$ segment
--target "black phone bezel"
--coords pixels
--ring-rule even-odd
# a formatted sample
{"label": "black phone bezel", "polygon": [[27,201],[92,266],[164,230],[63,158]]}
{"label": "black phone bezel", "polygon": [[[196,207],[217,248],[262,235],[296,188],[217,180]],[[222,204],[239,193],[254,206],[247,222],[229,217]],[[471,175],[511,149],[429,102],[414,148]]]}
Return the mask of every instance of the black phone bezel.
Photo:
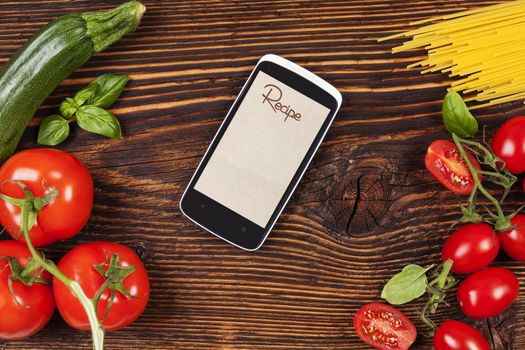
{"label": "black phone bezel", "polygon": [[[180,202],[180,207],[183,213],[193,221],[207,230],[225,240],[246,250],[254,250],[260,247],[266,238],[285,206],[320,144],[336,113],[339,106],[335,97],[324,89],[302,76],[282,66],[271,61],[262,61],[256,66],[218,131],[198,167]],[[328,108],[330,111],[283,195],[266,226],[263,228],[196,190],[194,187],[225,132],[257,75],[261,71],[271,76]]]}

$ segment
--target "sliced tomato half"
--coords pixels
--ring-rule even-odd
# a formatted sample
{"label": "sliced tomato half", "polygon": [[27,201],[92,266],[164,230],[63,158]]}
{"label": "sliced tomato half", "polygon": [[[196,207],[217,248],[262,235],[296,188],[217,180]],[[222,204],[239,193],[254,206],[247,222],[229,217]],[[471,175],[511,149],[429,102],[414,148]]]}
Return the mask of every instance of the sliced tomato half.
{"label": "sliced tomato half", "polygon": [[[475,186],[474,178],[465,161],[462,157],[457,147],[453,142],[445,140],[435,140],[428,148],[425,158],[425,164],[428,171],[443,185],[448,189],[458,194],[470,194]],[[475,168],[479,170],[480,166],[476,158],[471,153],[466,150],[468,157]],[[480,181],[482,180],[481,174],[478,174]]]}
{"label": "sliced tomato half", "polygon": [[354,318],[354,327],[357,334],[363,341],[377,349],[384,350],[407,350],[412,345],[416,338],[417,334],[416,329],[412,322],[400,311],[388,305],[379,303],[372,303],[363,306],[356,314]]}

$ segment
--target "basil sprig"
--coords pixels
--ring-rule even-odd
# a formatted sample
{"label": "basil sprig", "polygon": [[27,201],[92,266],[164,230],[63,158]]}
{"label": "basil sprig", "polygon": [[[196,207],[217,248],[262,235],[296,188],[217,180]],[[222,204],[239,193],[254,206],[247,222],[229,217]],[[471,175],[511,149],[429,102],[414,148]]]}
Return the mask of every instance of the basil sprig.
{"label": "basil sprig", "polygon": [[66,119],[59,115],[52,115],[43,120],[40,126],[38,137],[38,143],[51,146],[54,146],[64,141],[68,136],[70,132],[69,124]]}
{"label": "basil sprig", "polygon": [[127,76],[108,74],[99,77],[94,80],[85,88],[81,90],[72,98],[67,98],[59,105],[60,115],[52,115],[44,119],[40,126],[38,137],[38,143],[43,145],[54,146],[59,144],[67,138],[70,132],[69,123],[76,122],[84,130],[114,139],[120,139],[122,135],[121,127],[119,121],[109,112],[106,109],[116,101],[122,92],[129,79]]}
{"label": "basil sprig", "polygon": [[96,93],[92,94],[87,101],[87,104],[102,108],[107,108],[115,102],[118,98],[122,92],[129,79],[127,76],[123,76],[108,74],[99,77],[90,83],[86,89],[89,89],[91,85],[96,87]]}
{"label": "basil sprig", "polygon": [[404,267],[402,271],[392,277],[384,287],[382,292],[381,297],[393,305],[402,305],[420,297],[426,292],[428,283],[426,272],[434,266],[432,266],[425,268],[415,264],[411,264]]}
{"label": "basil sprig", "polygon": [[79,108],[76,113],[76,119],[79,126],[86,131],[99,134],[114,139],[120,139],[122,135],[120,125],[117,119],[110,113],[104,109],[93,105],[84,105]]}
{"label": "basil sprig", "polygon": [[[430,329],[428,335],[433,336],[437,325],[429,318],[436,313],[440,304],[445,302],[447,291],[455,285],[456,281],[455,277],[450,274],[453,262],[450,258],[439,267],[432,265],[426,268],[413,264],[407,265],[398,273],[391,278],[384,287],[381,296],[384,299],[389,303],[395,305],[400,305],[408,303],[420,297],[426,293],[428,296],[428,300],[423,308],[420,312],[420,318]],[[430,270],[430,283],[427,275]]]}
{"label": "basil sprig", "polygon": [[443,113],[443,121],[447,130],[452,134],[456,134],[460,137],[472,137],[478,132],[478,124],[475,118],[471,113],[460,95],[453,90],[449,90],[445,97],[442,109]]}

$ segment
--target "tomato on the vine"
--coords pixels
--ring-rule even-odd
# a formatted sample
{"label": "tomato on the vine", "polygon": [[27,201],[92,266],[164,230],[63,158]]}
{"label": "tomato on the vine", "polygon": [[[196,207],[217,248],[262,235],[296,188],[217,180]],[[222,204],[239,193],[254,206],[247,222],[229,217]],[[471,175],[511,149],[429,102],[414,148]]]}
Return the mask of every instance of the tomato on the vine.
{"label": "tomato on the vine", "polygon": [[[474,177],[470,171],[466,162],[462,157],[458,148],[454,143],[446,140],[435,140],[428,148],[425,158],[425,165],[428,171],[443,185],[448,189],[459,194],[470,194],[474,187],[475,182]],[[469,159],[473,166],[479,170],[480,166],[475,157],[470,152],[466,151]],[[481,181],[481,174],[477,175]]]}
{"label": "tomato on the vine", "polygon": [[453,260],[452,272],[463,274],[471,273],[479,270],[489,265],[497,256],[500,246],[500,240],[490,225],[483,223],[471,223],[463,226],[453,233],[445,242],[442,253],[442,261],[444,262],[449,259]]}
{"label": "tomato on the vine", "polygon": [[[63,151],[52,149],[29,149],[17,153],[5,162],[0,169],[0,189],[2,194],[18,199],[24,199],[24,192],[20,185],[8,180],[19,180],[32,192],[35,197],[43,197],[51,190],[57,191],[57,196],[39,211],[36,221],[30,231],[31,242],[36,246],[43,246],[75,236],[86,224],[90,215],[93,203],[93,185],[91,175],[85,167],[75,156]],[[24,240],[20,231],[20,223],[21,207],[4,200],[0,200],[0,223],[13,238]]]}
{"label": "tomato on the vine", "polygon": [[504,161],[508,170],[514,174],[519,174],[525,171],[525,116],[519,116],[510,119],[501,126],[497,131],[493,139],[492,145],[493,153]]}
{"label": "tomato on the vine", "polygon": [[372,303],[363,306],[356,314],[354,318],[354,328],[359,337],[368,344],[380,350],[406,350],[412,345],[416,338],[417,334],[416,329],[412,322],[400,311],[388,305],[379,303]]}
{"label": "tomato on the vine", "polygon": [[436,331],[433,339],[434,349],[437,350],[490,350],[490,347],[487,341],[479,331],[466,323],[455,320],[450,320],[441,324]]}
{"label": "tomato on the vine", "polygon": [[[59,263],[58,268],[67,276],[78,283],[89,298],[94,298],[100,290],[97,306],[98,315],[106,331],[115,331],[128,325],[133,322],[141,315],[145,308],[149,298],[150,287],[147,273],[142,262],[135,252],[123,245],[107,242],[96,242],[77,246],[65,255]],[[80,303],[70,289],[56,278],[53,278],[53,289],[58,309],[63,318],[71,327],[82,330],[89,330],[90,328],[86,314]]]}
{"label": "tomato on the vine", "polygon": [[521,262],[525,262],[525,215],[519,214],[510,219],[514,227],[514,228],[507,231],[498,233],[501,243],[503,250],[513,259]]}
{"label": "tomato on the vine", "polygon": [[497,267],[490,267],[472,274],[462,281],[457,292],[457,297],[460,307],[466,316],[473,318],[489,318],[498,315],[512,305],[518,295],[519,289],[519,283],[514,273],[505,268]]}
{"label": "tomato on the vine", "polygon": [[[13,241],[0,241],[0,339],[19,339],[28,337],[38,332],[48,323],[54,312],[55,306],[53,294],[50,282],[50,274],[36,270],[26,276],[21,273],[31,260],[31,253],[24,243]],[[11,283],[12,288],[8,287]]]}

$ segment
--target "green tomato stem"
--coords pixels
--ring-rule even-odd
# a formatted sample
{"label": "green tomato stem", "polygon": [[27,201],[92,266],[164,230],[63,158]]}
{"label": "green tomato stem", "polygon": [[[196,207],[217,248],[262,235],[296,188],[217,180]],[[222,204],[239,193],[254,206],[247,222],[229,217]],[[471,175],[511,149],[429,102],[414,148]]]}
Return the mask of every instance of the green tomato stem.
{"label": "green tomato stem", "polygon": [[95,295],[91,300],[91,302],[96,309],[102,295],[105,290],[111,285],[111,281],[110,280],[106,280],[102,286],[99,289]]}
{"label": "green tomato stem", "polygon": [[437,282],[438,288],[443,289],[445,286],[448,277],[450,272],[453,265],[453,260],[451,259],[447,259],[443,265],[441,273],[439,275],[436,280]]}
{"label": "green tomato stem", "polygon": [[[501,231],[505,231],[512,228],[512,224],[508,218],[505,215],[500,205],[499,201],[490,194],[484,187],[479,179],[478,175],[481,171],[474,167],[463,146],[462,142],[466,140],[461,139],[458,135],[452,133],[452,137],[462,157],[465,161],[470,171],[473,176],[474,182],[474,187],[472,191],[473,193],[477,190],[485,196],[493,205],[496,209],[497,213],[497,217],[496,230]],[[473,206],[473,196],[471,192],[471,196],[469,199],[469,204]]]}
{"label": "green tomato stem", "polygon": [[[468,145],[480,148],[485,154],[491,154],[492,152],[484,146],[481,144],[477,142],[468,140],[466,139],[461,139],[461,142]],[[459,139],[459,136],[458,137]]]}
{"label": "green tomato stem", "polygon": [[22,208],[21,229],[28,247],[35,262],[37,263],[63,283],[70,289],[77,298],[83,307],[88,317],[89,322],[92,334],[93,350],[103,350],[104,346],[104,329],[98,318],[95,304],[86,295],[78,283],[67,277],[54,263],[44,260],[35,248],[32,243],[29,233],[28,222],[29,224],[29,213],[33,208],[33,203],[27,200]]}
{"label": "green tomato stem", "polygon": [[20,277],[25,278],[30,276],[37,271],[37,270],[42,268],[38,262],[33,259],[31,259],[26,265],[21,273],[20,272]]}
{"label": "green tomato stem", "polygon": [[502,174],[494,172],[486,171],[480,171],[478,172],[485,176],[490,176],[496,178],[498,178],[508,183],[509,183],[509,179],[505,176]]}
{"label": "green tomato stem", "polygon": [[476,198],[476,194],[478,191],[478,189],[475,185],[474,188],[473,188],[471,193],[470,191],[470,196],[468,198],[468,202],[470,203],[474,203],[474,199]]}

